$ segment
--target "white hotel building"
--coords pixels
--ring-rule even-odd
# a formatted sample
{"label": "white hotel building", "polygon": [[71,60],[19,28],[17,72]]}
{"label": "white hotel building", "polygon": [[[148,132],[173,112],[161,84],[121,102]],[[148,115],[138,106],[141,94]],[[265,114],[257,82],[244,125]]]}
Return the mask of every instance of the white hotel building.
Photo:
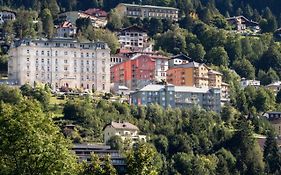
{"label": "white hotel building", "polygon": [[28,83],[32,85],[36,82],[47,83],[51,85],[53,89],[56,89],[65,86],[71,88],[76,88],[94,90],[104,92],[110,92],[110,50],[105,42],[97,42],[81,43],[72,39],[66,39],[36,40],[26,39],[15,42],[9,52],[10,57],[8,64],[8,71],[9,79],[15,81],[18,85],[22,85]]}

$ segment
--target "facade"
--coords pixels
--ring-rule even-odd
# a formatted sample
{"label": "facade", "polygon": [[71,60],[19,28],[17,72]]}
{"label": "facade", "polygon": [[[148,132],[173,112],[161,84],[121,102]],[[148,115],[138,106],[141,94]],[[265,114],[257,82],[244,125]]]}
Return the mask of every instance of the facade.
{"label": "facade", "polygon": [[222,82],[221,85],[221,102],[222,106],[227,103],[229,103],[230,99],[230,97],[229,93],[230,89],[229,84]]}
{"label": "facade", "polygon": [[139,18],[143,19],[144,18],[154,18],[165,19],[169,19],[173,21],[178,21],[178,14],[179,10],[176,8],[170,7],[152,6],[148,5],[144,5],[130,4],[120,3],[116,8],[119,12],[128,17]]}
{"label": "facade", "polygon": [[62,24],[57,27],[56,32],[56,36],[59,37],[74,37],[76,35],[77,27],[72,24],[72,23],[68,21],[64,21]]}
{"label": "facade", "polygon": [[10,58],[8,62],[8,73],[9,79],[17,80],[19,86],[28,83],[32,85],[34,82],[47,83],[51,85],[54,90],[61,87],[77,88],[93,90],[104,92],[110,92],[110,50],[106,43],[101,42],[91,43],[81,43],[71,39],[34,40],[26,39],[15,42],[9,52]]}
{"label": "facade", "polygon": [[77,156],[78,157],[78,161],[81,162],[85,161],[88,163],[92,162],[91,161],[91,154],[93,153],[97,155],[101,161],[103,160],[106,155],[110,155],[111,160],[112,164],[117,170],[122,172],[126,170],[126,160],[124,156],[117,150],[114,150],[110,149],[110,146],[95,144],[74,144],[72,150]]}
{"label": "facade", "polygon": [[280,90],[281,88],[281,81],[277,81],[277,82],[272,83],[266,86],[266,88],[270,89],[271,90],[275,93],[277,94]]}
{"label": "facade", "polygon": [[132,142],[133,143],[140,141],[146,141],[146,136],[144,135],[139,135],[139,128],[136,126],[130,123],[126,122],[112,122],[108,124],[103,128],[104,138],[104,142],[106,145],[108,141],[111,137],[116,136],[120,136],[123,141],[126,140],[128,140]]}
{"label": "facade", "polygon": [[235,16],[233,17],[228,18],[225,20],[227,20],[229,24],[234,26],[236,31],[241,32],[245,32],[243,31],[249,30],[255,33],[259,32],[260,30],[260,28],[258,22],[257,22],[250,20],[243,16]]}
{"label": "facade", "polygon": [[137,91],[130,94],[130,103],[137,105],[141,105],[158,104],[161,106],[166,107],[171,106],[169,107],[191,108],[195,106],[201,107],[208,110],[212,110],[216,112],[220,112],[221,106],[220,89],[214,88],[211,89],[207,88],[200,88],[185,86],[163,85],[148,85],[143,88]]}
{"label": "facade", "polygon": [[256,80],[248,80],[244,78],[243,77],[240,83],[241,87],[244,88],[248,86],[252,86],[256,87],[256,88],[260,86],[260,81]]}
{"label": "facade", "polygon": [[0,11],[0,24],[2,24],[6,21],[11,21],[16,20],[16,13],[11,11],[3,10],[4,11]]}
{"label": "facade", "polygon": [[134,51],[141,51],[145,48],[148,47],[148,37],[146,31],[139,27],[134,25],[120,30],[117,34],[119,43],[120,43],[121,47],[121,48],[128,49]]}
{"label": "facade", "polygon": [[166,71],[168,68],[168,61],[166,58],[146,55],[136,55],[136,56],[127,61],[123,62],[119,64],[116,64],[111,67],[111,82],[115,85],[120,85],[128,87],[130,90],[134,90],[139,89],[151,83],[163,80],[164,82],[166,79]]}
{"label": "facade", "polygon": [[187,86],[204,87],[221,88],[222,78],[222,74],[216,71],[212,70],[204,64],[202,64],[195,62],[190,62],[190,63],[178,65],[171,68],[167,71],[167,82],[178,86]]}
{"label": "facade", "polygon": [[280,138],[281,134],[281,112],[273,111],[275,112],[268,112],[264,114],[264,117],[268,118],[267,119],[272,125],[275,130],[275,131]]}

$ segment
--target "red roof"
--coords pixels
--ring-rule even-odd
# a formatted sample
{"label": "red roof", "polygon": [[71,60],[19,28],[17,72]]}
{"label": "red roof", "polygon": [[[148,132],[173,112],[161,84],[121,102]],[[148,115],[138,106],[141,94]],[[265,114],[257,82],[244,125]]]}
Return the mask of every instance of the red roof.
{"label": "red roof", "polygon": [[107,17],[107,12],[104,11],[104,10],[97,8],[91,8],[87,10],[86,9],[85,13],[92,16],[99,17]]}
{"label": "red roof", "polygon": [[74,27],[71,22],[67,21],[65,21],[59,26],[62,28],[70,28]]}

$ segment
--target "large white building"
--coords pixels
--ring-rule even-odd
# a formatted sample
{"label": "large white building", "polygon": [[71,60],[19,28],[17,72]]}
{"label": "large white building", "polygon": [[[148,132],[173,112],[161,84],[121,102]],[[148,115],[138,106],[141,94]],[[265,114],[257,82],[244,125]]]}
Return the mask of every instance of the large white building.
{"label": "large white building", "polygon": [[110,50],[105,42],[94,42],[82,43],[75,40],[69,39],[33,40],[26,39],[15,42],[9,52],[10,56],[8,64],[8,75],[10,80],[15,80],[20,85],[27,83],[33,85],[34,82],[49,83],[53,89],[59,88],[63,86],[71,88],[77,88],[93,90],[104,92],[110,92]]}

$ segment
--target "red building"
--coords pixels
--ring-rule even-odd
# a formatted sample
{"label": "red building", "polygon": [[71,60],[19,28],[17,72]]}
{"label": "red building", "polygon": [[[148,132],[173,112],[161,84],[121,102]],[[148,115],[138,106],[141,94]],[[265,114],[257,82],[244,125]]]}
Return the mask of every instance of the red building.
{"label": "red building", "polygon": [[144,87],[148,84],[152,83],[155,79],[155,70],[156,68],[155,59],[154,59],[147,55],[141,55],[135,58],[136,59],[126,61],[119,64],[117,64],[111,67],[111,82],[115,85],[122,85],[127,87],[132,90],[133,90]]}

